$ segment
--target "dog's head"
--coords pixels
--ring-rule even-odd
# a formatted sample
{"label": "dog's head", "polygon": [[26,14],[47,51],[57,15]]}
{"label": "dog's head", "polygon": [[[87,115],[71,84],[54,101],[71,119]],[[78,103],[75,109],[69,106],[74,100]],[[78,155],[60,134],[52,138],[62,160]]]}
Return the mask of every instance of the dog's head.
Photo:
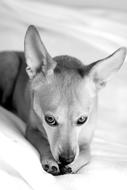
{"label": "dog's head", "polygon": [[90,141],[94,130],[93,123],[94,125],[93,119],[96,106],[96,99],[98,91],[102,88],[113,74],[119,70],[125,58],[126,52],[126,48],[121,48],[116,51],[111,55],[103,59],[86,66],[77,59],[69,56],[58,56],[54,58],[50,56],[41,40],[38,32],[34,26],[30,26],[27,31],[25,39],[25,54],[27,66],[26,70],[30,79],[32,104],[32,108],[35,114],[42,125],[38,128],[41,132],[43,127],[49,142],[52,154],[57,161],[66,164],[71,163],[75,159],[79,152],[80,138],[83,134],[84,140],[81,142],[87,145]]}

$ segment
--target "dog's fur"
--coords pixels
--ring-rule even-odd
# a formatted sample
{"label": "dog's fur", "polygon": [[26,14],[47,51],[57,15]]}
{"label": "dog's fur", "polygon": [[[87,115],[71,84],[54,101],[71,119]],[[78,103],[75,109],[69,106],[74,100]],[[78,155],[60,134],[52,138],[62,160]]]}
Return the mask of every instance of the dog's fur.
{"label": "dog's fur", "polygon": [[[86,66],[76,58],[69,56],[58,56],[54,58],[50,56],[41,40],[38,32],[34,26],[30,26],[27,31],[25,38],[25,56],[23,52],[0,52],[0,101],[1,105],[15,113],[27,123],[26,137],[37,149],[39,151],[42,165],[45,170],[55,175],[61,173],[76,172],[79,168],[88,163],[90,156],[89,146],[95,129],[97,96],[98,92],[106,83],[112,74],[119,70],[124,61],[126,54],[126,50],[124,47],[119,49],[106,58],[98,61]],[[55,124],[51,124],[46,121],[47,114],[49,120],[55,118]],[[81,121],[83,115],[84,123],[78,123],[80,117]]]}

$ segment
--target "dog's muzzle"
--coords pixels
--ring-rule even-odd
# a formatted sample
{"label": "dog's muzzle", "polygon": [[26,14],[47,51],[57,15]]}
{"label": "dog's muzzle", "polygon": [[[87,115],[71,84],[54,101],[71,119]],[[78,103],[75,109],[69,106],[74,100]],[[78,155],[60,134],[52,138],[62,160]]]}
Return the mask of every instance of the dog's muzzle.
{"label": "dog's muzzle", "polygon": [[59,156],[59,162],[63,165],[67,165],[74,161],[75,157],[75,154],[72,152],[68,154],[66,152],[62,152]]}

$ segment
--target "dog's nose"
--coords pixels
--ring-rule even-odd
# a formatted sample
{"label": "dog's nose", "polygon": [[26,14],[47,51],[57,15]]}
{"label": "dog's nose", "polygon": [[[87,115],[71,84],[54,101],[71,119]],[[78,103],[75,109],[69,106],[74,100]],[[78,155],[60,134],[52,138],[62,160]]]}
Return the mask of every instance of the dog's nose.
{"label": "dog's nose", "polygon": [[63,153],[59,155],[59,160],[61,164],[66,165],[70,164],[72,161],[73,163],[73,161],[75,157],[74,153],[70,154],[69,156],[64,153]]}

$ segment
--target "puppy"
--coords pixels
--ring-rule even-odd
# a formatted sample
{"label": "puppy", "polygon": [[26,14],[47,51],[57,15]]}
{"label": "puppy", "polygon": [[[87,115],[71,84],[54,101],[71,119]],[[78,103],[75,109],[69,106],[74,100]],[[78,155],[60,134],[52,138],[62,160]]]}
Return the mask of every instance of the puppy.
{"label": "puppy", "polygon": [[1,105],[15,113],[27,123],[26,137],[36,148],[40,154],[40,159],[44,170],[54,175],[57,175],[61,173],[76,173],[80,168],[88,163],[90,159],[90,144],[95,130],[97,99],[98,92],[103,88],[112,75],[118,71],[124,62],[126,54],[126,48],[122,47],[109,56],[105,58],[85,66],[81,61],[74,57],[63,55],[52,58],[46,49],[41,39],[37,30],[34,26],[29,26],[29,27],[26,33],[24,46],[25,46],[24,52],[1,52],[0,57],[0,101]]}

